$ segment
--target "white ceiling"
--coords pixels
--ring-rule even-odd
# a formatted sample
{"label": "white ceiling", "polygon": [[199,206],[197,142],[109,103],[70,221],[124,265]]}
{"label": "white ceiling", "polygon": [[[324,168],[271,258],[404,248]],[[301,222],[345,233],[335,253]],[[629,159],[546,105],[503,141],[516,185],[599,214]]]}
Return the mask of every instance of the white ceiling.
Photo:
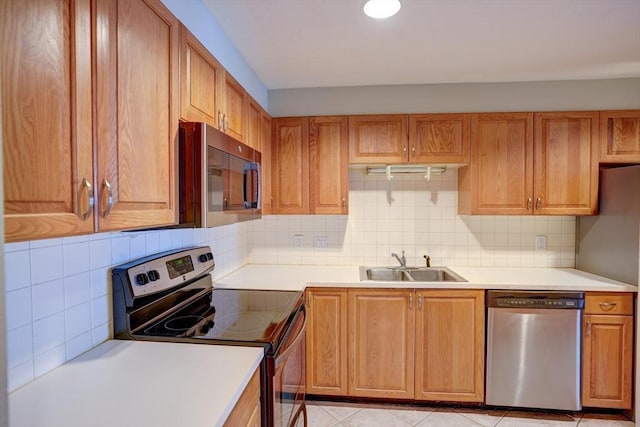
{"label": "white ceiling", "polygon": [[403,84],[569,80],[640,77],[640,0],[402,0],[400,13],[386,20],[374,20],[361,13],[365,0],[203,0],[220,25],[268,89]]}

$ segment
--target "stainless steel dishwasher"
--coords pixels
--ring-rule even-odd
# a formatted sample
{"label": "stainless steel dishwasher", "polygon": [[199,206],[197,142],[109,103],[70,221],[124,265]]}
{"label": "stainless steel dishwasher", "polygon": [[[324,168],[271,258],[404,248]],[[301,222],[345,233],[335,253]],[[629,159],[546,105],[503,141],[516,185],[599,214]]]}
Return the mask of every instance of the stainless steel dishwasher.
{"label": "stainless steel dishwasher", "polygon": [[567,410],[581,410],[581,323],[584,304],[584,292],[534,292],[488,291],[486,300],[488,309],[487,338],[487,371],[486,404],[490,405]]}

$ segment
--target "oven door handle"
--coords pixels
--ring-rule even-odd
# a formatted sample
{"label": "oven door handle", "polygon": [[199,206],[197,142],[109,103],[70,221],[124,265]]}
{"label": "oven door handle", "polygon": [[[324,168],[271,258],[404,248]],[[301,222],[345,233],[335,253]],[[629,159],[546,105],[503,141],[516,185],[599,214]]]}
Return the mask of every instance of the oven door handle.
{"label": "oven door handle", "polygon": [[[301,311],[304,317],[304,320],[302,325],[297,332],[295,331],[290,331],[284,339],[283,342],[285,346],[282,351],[278,351],[276,358],[276,365],[279,365],[278,361],[283,360],[287,358],[291,352],[295,350],[297,344],[305,335],[307,323],[307,314],[305,305],[301,305]],[[289,335],[294,332],[298,334],[287,344],[289,340]]]}

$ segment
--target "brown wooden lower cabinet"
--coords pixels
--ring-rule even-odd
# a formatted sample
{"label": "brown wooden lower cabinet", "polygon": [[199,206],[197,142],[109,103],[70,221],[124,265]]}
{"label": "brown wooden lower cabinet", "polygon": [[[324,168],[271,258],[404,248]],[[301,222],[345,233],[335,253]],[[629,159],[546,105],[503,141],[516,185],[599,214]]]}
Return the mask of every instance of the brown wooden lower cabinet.
{"label": "brown wooden lower cabinet", "polygon": [[469,402],[482,402],[484,397],[484,290],[436,290],[341,288],[309,288],[306,293],[309,318],[307,329],[307,394],[322,395]]}
{"label": "brown wooden lower cabinet", "polygon": [[306,391],[310,394],[346,396],[348,391],[347,382],[347,290],[339,288],[327,288],[321,289],[313,288],[306,291],[306,301],[308,317],[306,343]]}
{"label": "brown wooden lower cabinet", "polygon": [[223,427],[261,427],[261,421],[260,386],[260,369],[258,366],[252,377],[229,416],[225,422]]}
{"label": "brown wooden lower cabinet", "polygon": [[[583,319],[583,348],[582,393],[583,406],[594,407],[628,409],[632,407],[631,403],[633,376],[633,294],[626,294],[587,293],[586,298],[586,304],[585,315]],[[617,314],[602,314],[608,312]]]}
{"label": "brown wooden lower cabinet", "polygon": [[485,311],[484,290],[417,290],[415,374],[415,400],[455,401],[464,402],[484,402],[484,397]]}
{"label": "brown wooden lower cabinet", "polygon": [[412,399],[414,392],[414,294],[413,290],[381,289],[359,289],[349,290],[348,323],[349,337],[348,356],[349,396]]}

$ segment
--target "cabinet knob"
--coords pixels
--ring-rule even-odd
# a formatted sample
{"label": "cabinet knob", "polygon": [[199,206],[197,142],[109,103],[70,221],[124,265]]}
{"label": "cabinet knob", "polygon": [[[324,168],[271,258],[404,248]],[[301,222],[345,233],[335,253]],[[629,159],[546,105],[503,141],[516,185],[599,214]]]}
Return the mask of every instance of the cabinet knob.
{"label": "cabinet knob", "polygon": [[536,202],[536,209],[539,210],[541,209],[541,198],[539,197],[537,197]]}
{"label": "cabinet knob", "polygon": [[409,295],[409,309],[412,310],[413,308],[413,295],[411,292]]}
{"label": "cabinet knob", "polygon": [[109,214],[113,206],[113,197],[112,188],[108,180],[104,178],[102,184],[106,192],[107,198],[106,207],[101,213],[102,217],[107,217]]}
{"label": "cabinet knob", "polygon": [[408,153],[406,145],[404,148],[403,146],[403,152],[402,157],[405,158],[405,157],[408,158]]}
{"label": "cabinet knob", "polygon": [[416,150],[415,146],[412,146],[411,152],[412,150],[412,155],[415,159],[416,154]]}
{"label": "cabinet knob", "polygon": [[587,322],[586,336],[591,336],[591,332],[592,328],[591,323],[588,319]]}
{"label": "cabinet knob", "polygon": [[423,299],[422,295],[419,295],[418,298],[418,310],[422,310],[423,300]]}
{"label": "cabinet knob", "polygon": [[[79,212],[78,216],[82,221],[86,220],[90,217],[94,207],[94,198],[92,186],[90,182],[85,178],[83,178],[79,192],[80,193],[85,189],[88,199],[88,205],[87,210],[83,213]],[[78,203],[79,203],[81,194],[79,193]],[[79,210],[79,204],[78,208]]]}
{"label": "cabinet knob", "polygon": [[342,208],[344,209],[346,205],[346,199],[344,196],[342,199]]}
{"label": "cabinet knob", "polygon": [[527,210],[531,210],[533,206],[532,198],[530,196],[527,200]]}

